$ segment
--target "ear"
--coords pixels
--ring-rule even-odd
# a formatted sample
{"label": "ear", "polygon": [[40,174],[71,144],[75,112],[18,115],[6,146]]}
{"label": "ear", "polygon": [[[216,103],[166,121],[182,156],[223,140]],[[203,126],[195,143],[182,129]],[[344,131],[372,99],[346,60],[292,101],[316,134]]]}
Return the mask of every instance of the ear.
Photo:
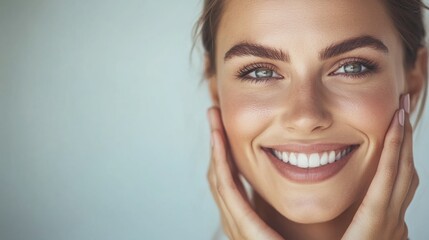
{"label": "ear", "polygon": [[428,71],[428,51],[426,47],[423,47],[418,50],[416,60],[413,66],[409,69],[407,73],[406,84],[406,92],[410,94],[411,112],[414,112],[420,98],[422,92],[427,83]]}
{"label": "ear", "polygon": [[209,87],[209,92],[211,97],[212,103],[215,106],[219,106],[219,97],[217,83],[218,83],[216,74],[213,68],[213,66],[214,66],[209,57],[206,53],[205,55],[205,59],[204,74],[206,79],[207,79]]}

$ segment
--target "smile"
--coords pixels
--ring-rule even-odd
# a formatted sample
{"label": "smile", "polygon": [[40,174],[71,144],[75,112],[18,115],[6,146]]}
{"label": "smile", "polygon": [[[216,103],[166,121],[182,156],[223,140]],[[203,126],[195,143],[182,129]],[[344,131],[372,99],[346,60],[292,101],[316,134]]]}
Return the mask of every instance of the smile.
{"label": "smile", "polygon": [[301,168],[315,168],[329,164],[331,164],[337,161],[341,160],[351,152],[355,147],[355,144],[342,149],[336,150],[325,151],[317,153],[318,152],[312,153],[301,153],[297,152],[279,151],[271,148],[271,153],[279,160],[285,163],[288,163],[294,166]]}
{"label": "smile", "polygon": [[291,181],[301,183],[313,183],[323,181],[334,176],[343,169],[359,147],[359,144],[324,144],[302,145],[288,144],[290,145],[280,145],[268,147],[263,147],[263,150],[267,155],[271,163],[280,175]]}

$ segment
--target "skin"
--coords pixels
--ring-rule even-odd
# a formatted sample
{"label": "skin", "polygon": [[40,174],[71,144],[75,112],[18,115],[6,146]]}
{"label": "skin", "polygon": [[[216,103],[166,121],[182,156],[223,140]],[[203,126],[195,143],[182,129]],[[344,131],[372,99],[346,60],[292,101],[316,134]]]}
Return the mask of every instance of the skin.
{"label": "skin", "polygon": [[[412,130],[408,120],[408,113],[413,110],[426,78],[427,53],[425,49],[420,49],[415,66],[409,69],[404,69],[402,42],[381,1],[366,0],[360,1],[335,0],[331,1],[290,0],[280,1],[251,1],[231,0],[225,5],[216,39],[216,72],[209,77],[211,95],[215,106],[209,110],[212,133],[212,158],[208,176],[212,192],[221,213],[224,230],[231,239],[404,239],[408,236],[404,219],[405,211],[410,203],[418,184],[418,178],[413,164],[412,147]],[[345,167],[336,175],[326,180],[314,183],[297,183],[284,178],[274,169],[261,147],[289,143],[303,144],[326,143],[351,143],[360,145]],[[382,41],[389,51],[383,52],[370,47],[362,47],[322,61],[318,54],[325,48],[340,41],[363,35],[370,35]],[[252,56],[242,56],[224,60],[225,53],[234,45],[242,42],[249,42],[278,49],[289,55],[289,62]],[[237,72],[243,67],[256,62],[271,66],[281,79],[272,79],[262,82],[243,81],[237,77]],[[355,58],[366,59],[377,64],[377,69],[357,77],[345,74],[333,74],[342,69],[340,64]],[[238,175],[243,175],[253,189],[253,203],[248,199]]]}

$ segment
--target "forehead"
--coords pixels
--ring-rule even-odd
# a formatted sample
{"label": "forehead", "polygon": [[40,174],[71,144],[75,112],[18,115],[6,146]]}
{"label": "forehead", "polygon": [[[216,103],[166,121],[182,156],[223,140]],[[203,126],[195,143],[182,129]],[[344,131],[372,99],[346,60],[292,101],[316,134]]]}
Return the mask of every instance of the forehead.
{"label": "forehead", "polygon": [[383,2],[376,0],[251,0],[227,0],[225,5],[223,14],[218,29],[216,41],[218,56],[225,52],[233,45],[243,41],[264,44],[287,50],[293,54],[293,50],[298,50],[304,47],[308,50],[317,51],[337,41],[363,35],[370,35],[378,38],[391,47],[396,45],[400,46],[400,40]]}

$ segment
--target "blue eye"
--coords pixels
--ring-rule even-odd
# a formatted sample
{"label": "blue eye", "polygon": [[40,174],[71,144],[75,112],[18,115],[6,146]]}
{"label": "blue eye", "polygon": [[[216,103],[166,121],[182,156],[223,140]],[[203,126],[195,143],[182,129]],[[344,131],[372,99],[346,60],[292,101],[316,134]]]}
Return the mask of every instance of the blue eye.
{"label": "blue eye", "polygon": [[348,63],[343,65],[337,70],[333,73],[336,74],[350,74],[354,75],[363,73],[367,71],[368,71],[368,69],[364,64],[357,62],[351,62],[353,63]]}
{"label": "blue eye", "polygon": [[258,82],[265,82],[273,80],[279,80],[284,78],[276,71],[277,67],[273,65],[268,63],[255,63],[246,66],[240,69],[237,73],[237,78],[243,80],[243,81]]}
{"label": "blue eye", "polygon": [[354,57],[356,58],[350,58],[342,60],[338,65],[338,67],[334,71],[329,74],[331,76],[340,76],[356,78],[365,77],[370,74],[377,73],[380,69],[379,65],[376,62],[369,59],[363,58],[358,58]]}
{"label": "blue eye", "polygon": [[258,68],[260,69],[255,69],[246,75],[252,78],[280,78],[281,76],[274,71],[269,69],[263,68]]}

